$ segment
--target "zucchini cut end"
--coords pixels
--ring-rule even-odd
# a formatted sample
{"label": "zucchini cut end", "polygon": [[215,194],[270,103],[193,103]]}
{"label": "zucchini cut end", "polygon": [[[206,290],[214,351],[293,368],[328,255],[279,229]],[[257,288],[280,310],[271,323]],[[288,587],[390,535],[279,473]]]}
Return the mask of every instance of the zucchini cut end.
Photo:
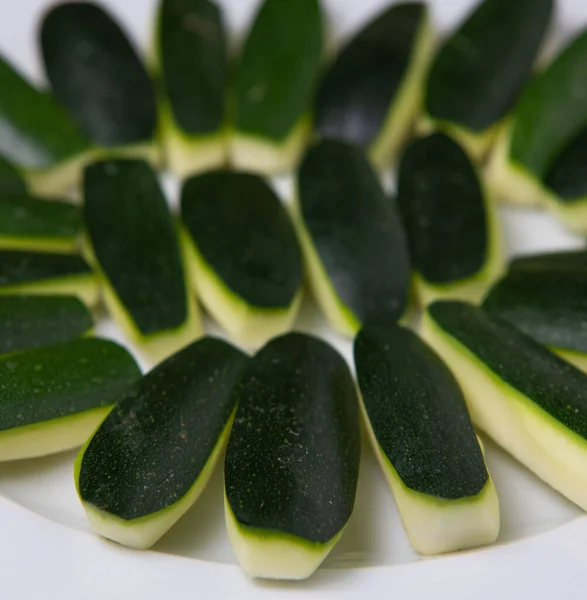
{"label": "zucchini cut end", "polygon": [[568,229],[572,232],[581,235],[587,234],[587,196],[573,200],[572,202],[567,202],[560,200],[554,193],[544,190],[544,202],[547,209]]}

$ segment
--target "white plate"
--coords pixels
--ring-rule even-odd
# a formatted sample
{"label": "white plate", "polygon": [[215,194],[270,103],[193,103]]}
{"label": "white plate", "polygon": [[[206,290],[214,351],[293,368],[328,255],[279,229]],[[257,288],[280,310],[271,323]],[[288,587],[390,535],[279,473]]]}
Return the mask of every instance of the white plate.
{"label": "white plate", "polygon": [[[584,592],[583,572],[587,559],[587,519],[580,510],[526,471],[488,441],[487,458],[501,500],[502,530],[497,544],[490,548],[431,559],[421,559],[410,549],[391,496],[367,447],[362,462],[356,508],[344,536],[323,567],[311,580],[297,584],[249,582],[237,568],[224,527],[221,472],[220,468],[197,504],[150,552],[131,551],[92,536],[76,497],[72,477],[73,452],[44,459],[0,465],[0,599],[58,598],[64,600],[136,598],[155,600],[176,596],[208,598],[355,598],[367,595],[374,598],[468,599],[529,597],[538,598],[576,597]],[[50,2],[43,0],[5,0],[0,3],[0,49],[31,76],[41,78],[35,40],[39,14]],[[509,208],[501,210],[507,248],[511,254],[549,249],[579,247],[583,241],[566,233],[553,219],[543,213]],[[349,34],[385,4],[386,0],[324,0],[336,39]],[[104,1],[145,47],[150,36],[155,0]],[[560,0],[557,39],[564,39],[587,21],[586,0]],[[336,346],[350,362],[351,344],[333,336],[311,303],[307,300],[297,328],[322,335]],[[444,29],[453,25],[475,0],[430,0],[437,23]],[[236,38],[253,14],[258,0],[221,0]],[[121,339],[111,323],[102,323],[99,332]],[[165,181],[172,203],[177,199],[177,182]],[[220,333],[209,322],[209,331]],[[287,181],[279,187],[287,192]]]}

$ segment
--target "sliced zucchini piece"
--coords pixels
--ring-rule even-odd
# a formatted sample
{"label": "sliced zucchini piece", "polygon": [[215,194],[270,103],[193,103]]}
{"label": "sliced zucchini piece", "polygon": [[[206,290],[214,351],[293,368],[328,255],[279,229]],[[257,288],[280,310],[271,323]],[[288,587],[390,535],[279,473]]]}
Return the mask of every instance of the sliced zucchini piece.
{"label": "sliced zucchini piece", "polygon": [[354,344],[354,356],[362,402],[362,409],[373,448],[396,500],[403,524],[413,548],[421,554],[430,555],[459,550],[492,543],[498,535],[500,520],[497,494],[484,462],[483,454],[470,419],[463,394],[454,376],[438,356],[412,332],[394,324],[370,323],[359,332]]}
{"label": "sliced zucchini piece", "polygon": [[70,254],[0,250],[0,295],[13,294],[58,295],[73,295],[79,297],[86,305],[91,307],[97,304],[99,296],[98,282],[90,266],[79,256]]}
{"label": "sliced zucchini piece", "polygon": [[158,13],[155,51],[158,71],[163,90],[160,98],[161,130],[167,165],[176,175],[183,176],[223,165],[227,161],[228,145],[226,129],[226,91],[228,71],[227,40],[221,9],[211,0],[161,0]]}
{"label": "sliced zucchini piece", "polygon": [[140,377],[140,371],[131,355],[122,347],[110,341],[93,338],[82,339],[11,354],[0,356],[0,371],[2,375],[2,394],[0,400],[0,460],[5,461],[43,456],[81,446],[129,386]]}
{"label": "sliced zucchini piece", "polygon": [[181,215],[184,227],[184,240],[188,267],[198,294],[206,308],[237,343],[247,347],[259,347],[270,339],[291,329],[300,306],[302,282],[302,255],[293,226],[286,211],[275,194],[264,180],[254,174],[214,171],[192,178],[184,185],[181,201]]}
{"label": "sliced zucchini piece", "polygon": [[428,309],[424,319],[424,336],[444,359],[457,377],[465,394],[474,423],[517,459],[552,487],[583,508],[587,508],[587,375],[508,323],[492,316],[483,309],[463,302],[437,302]]}
{"label": "sliced zucchini piece", "polygon": [[234,130],[231,134],[231,159],[234,167],[269,174],[273,174],[293,169],[297,164],[311,130],[311,121],[308,113],[321,67],[323,38],[322,29],[322,18],[319,0],[297,0],[293,2],[278,0],[265,0],[256,16],[243,48],[237,69],[234,96]]}
{"label": "sliced zucchini piece", "polygon": [[483,296],[487,288],[502,270],[503,262],[497,218],[493,204],[489,202],[482,181],[464,150],[454,140],[442,133],[435,133],[428,137],[417,140],[406,149],[401,161],[398,177],[398,205],[406,229],[417,294],[423,306],[439,297],[451,297],[478,300]]}
{"label": "sliced zucchini piece", "polygon": [[223,451],[233,418],[236,400],[231,393],[248,359],[245,355],[225,342],[211,338],[204,338],[169,358],[131,386],[80,452],[75,465],[76,488],[89,521],[96,533],[126,546],[146,550],[162,537],[196,501],[207,483]]}
{"label": "sliced zucchini piece", "polygon": [[392,162],[409,135],[411,127],[422,105],[424,80],[432,53],[432,35],[427,6],[420,2],[393,5],[376,17],[346,45],[324,75],[315,104],[315,127],[323,138],[344,140],[358,145],[367,152],[376,167],[384,169]]}
{"label": "sliced zucchini piece", "polygon": [[510,271],[521,270],[556,270],[560,271],[567,270],[587,270],[587,250],[583,249],[569,251],[560,251],[518,256],[510,262],[509,267]]}
{"label": "sliced zucchini piece", "polygon": [[2,194],[0,190],[0,248],[8,248],[41,251],[64,252],[73,252],[76,248],[81,227],[81,217],[79,208],[67,202],[55,200],[49,201],[21,194],[15,195]]}
{"label": "sliced zucchini piece", "polygon": [[482,158],[495,138],[496,131],[510,111],[515,105],[531,75],[542,42],[550,24],[554,7],[554,0],[483,0],[442,46],[431,68],[425,94],[425,105],[427,117],[434,126],[452,135],[462,143],[475,158]]}
{"label": "sliced zucchini piece", "polygon": [[89,309],[76,297],[70,296],[0,295],[0,355],[69,341],[88,334],[93,329],[93,319]]}
{"label": "sliced zucchini piece", "polygon": [[365,319],[386,316],[399,319],[406,309],[409,288],[410,266],[406,240],[393,199],[386,197],[376,176],[367,159],[360,149],[343,142],[326,140],[310,148],[303,161],[298,174],[295,217],[313,292],[323,311],[335,329],[345,336],[353,337]]}
{"label": "sliced zucchini piece", "polygon": [[12,162],[0,155],[0,199],[5,195],[11,196],[16,195],[27,195],[27,186],[26,182],[15,165]]}
{"label": "sliced zucchini piece", "polygon": [[86,168],[84,184],[85,195],[84,216],[87,233],[87,251],[95,264],[104,288],[105,301],[111,314],[128,336],[137,343],[152,360],[158,361],[172,354],[201,335],[201,326],[198,308],[186,285],[183,261],[175,224],[155,173],[144,160],[114,159],[95,163]]}
{"label": "sliced zucchini piece", "polygon": [[109,148],[122,148],[127,153],[151,159],[155,153],[153,142],[157,132],[157,110],[154,86],[143,64],[125,33],[110,15],[96,4],[85,2],[63,2],[50,8],[45,15],[40,30],[40,41],[46,74],[56,97],[62,103],[98,146]]}
{"label": "sliced zucchini piece", "polygon": [[226,520],[230,541],[241,566],[248,576],[276,579],[306,579],[316,570],[339,539],[353,510],[360,458],[360,436],[358,406],[355,386],[346,363],[336,351],[325,343],[307,335],[292,333],[272,340],[250,361],[234,391],[238,404],[235,420],[228,443],[225,466],[225,498]]}

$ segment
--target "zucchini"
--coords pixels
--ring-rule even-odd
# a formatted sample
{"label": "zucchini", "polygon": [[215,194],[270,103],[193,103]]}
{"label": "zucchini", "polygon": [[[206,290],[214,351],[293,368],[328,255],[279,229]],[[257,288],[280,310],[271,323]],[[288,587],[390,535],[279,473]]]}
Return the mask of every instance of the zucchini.
{"label": "zucchini", "polygon": [[273,337],[291,329],[300,306],[302,283],[302,257],[296,234],[287,212],[273,191],[263,179],[253,174],[216,171],[194,177],[185,183],[181,199],[181,216],[184,228],[184,242],[188,265],[198,296],[207,309],[236,342],[247,347],[259,347]]}
{"label": "zucchini", "polygon": [[511,261],[509,267],[509,271],[522,270],[555,270],[562,271],[587,270],[587,250],[583,249],[578,250],[550,252],[518,256]]}
{"label": "zucchini", "polygon": [[86,305],[91,307],[97,304],[99,297],[98,283],[91,267],[79,256],[70,254],[22,251],[0,250],[0,295],[13,294],[58,295],[73,295],[79,297]]}
{"label": "zucchini", "polygon": [[81,227],[81,216],[78,207],[64,201],[53,200],[49,202],[45,200],[21,194],[15,195],[2,194],[0,190],[0,248],[8,248],[40,251],[63,252],[71,252],[75,251]]}
{"label": "zucchini", "polygon": [[297,0],[293,2],[278,0],[264,0],[243,47],[236,73],[234,96],[234,123],[230,143],[231,161],[236,168],[270,174],[291,170],[296,166],[311,130],[311,120],[308,114],[321,68],[323,39],[321,10],[319,0]]}
{"label": "zucchini", "polygon": [[26,182],[16,166],[10,161],[1,155],[0,156],[0,199],[5,195],[11,196],[18,195],[26,195],[28,191]]}
{"label": "zucchini", "polygon": [[235,399],[230,393],[248,359],[245,355],[226,343],[212,338],[205,338],[184,349],[161,364],[130,387],[78,455],[74,469],[77,492],[93,530],[100,535],[124,545],[141,549],[150,548],[193,505],[206,485],[222,453],[234,415]]}
{"label": "zucchini", "polygon": [[113,159],[95,163],[86,168],[84,181],[85,203],[83,211],[87,234],[86,251],[95,265],[104,289],[106,304],[111,314],[127,335],[153,360],[158,361],[181,348],[201,335],[201,326],[198,308],[186,285],[183,260],[174,221],[154,171],[145,161],[130,159]]}
{"label": "zucchini", "polygon": [[40,30],[40,43],[45,71],[55,96],[99,147],[122,150],[126,154],[130,154],[156,161],[158,150],[154,142],[157,131],[157,111],[155,89],[143,64],[125,33],[111,16],[98,5],[88,2],[63,2],[52,7],[45,13]]}
{"label": "zucchini", "polygon": [[424,319],[424,336],[444,359],[457,377],[463,389],[474,423],[523,464],[552,487],[583,508],[587,508],[587,375],[505,321],[491,315],[485,310],[466,303],[454,302],[437,302],[429,308]]}
{"label": "zucchini", "polygon": [[341,51],[324,76],[315,101],[315,127],[322,138],[339,139],[357,144],[367,152],[375,166],[384,170],[394,159],[408,136],[422,103],[424,80],[432,53],[432,34],[427,6],[420,2],[393,5],[369,22]]}
{"label": "zucchini", "polygon": [[0,461],[38,457],[71,449],[80,446],[108,413],[113,404],[140,375],[140,371],[133,358],[124,348],[110,341],[92,338],[82,339],[6,355],[0,357],[0,370],[2,374],[2,396],[0,400]]}
{"label": "zucchini", "polygon": [[347,365],[339,354],[324,342],[303,334],[291,333],[270,342],[250,361],[234,391],[238,406],[227,449],[225,465],[225,498],[226,520],[230,541],[241,566],[248,576],[277,579],[306,579],[316,570],[339,539],[353,510],[360,458],[360,431],[356,390]]}
{"label": "zucchini", "polygon": [[181,176],[217,167],[226,162],[228,152],[225,98],[228,72],[227,43],[221,8],[209,0],[160,0],[155,45],[156,62],[162,89],[160,97],[161,131],[167,164],[173,172]]}
{"label": "zucchini", "polygon": [[503,262],[497,218],[493,204],[488,200],[482,181],[464,150],[454,140],[442,133],[437,133],[415,141],[406,150],[401,160],[398,178],[398,204],[407,234],[417,294],[424,305],[436,298],[446,296],[477,300],[481,298],[489,284],[500,274]]}
{"label": "zucchini", "polygon": [[552,19],[554,0],[483,0],[442,46],[431,68],[425,93],[425,111],[429,124],[452,135],[462,143],[475,158],[481,158],[485,155],[503,122],[522,94],[526,82],[530,79],[541,45]]}
{"label": "zucchini", "polygon": [[87,307],[76,296],[2,295],[0,299],[0,355],[69,341],[89,334],[93,327],[93,318]]}
{"label": "zucchini", "polygon": [[364,418],[373,448],[397,503],[403,524],[413,548],[421,554],[430,555],[459,550],[492,543],[498,535],[500,522],[498,498],[467,410],[464,396],[454,376],[434,351],[410,331],[394,324],[371,323],[360,331],[354,343],[354,356]]}
{"label": "zucchini", "polygon": [[405,236],[393,200],[386,197],[376,176],[367,159],[360,149],[343,142],[326,140],[310,148],[303,161],[298,174],[295,216],[311,286],[321,308],[335,329],[347,337],[354,337],[364,320],[382,316],[400,318],[406,309],[410,275],[409,258]]}

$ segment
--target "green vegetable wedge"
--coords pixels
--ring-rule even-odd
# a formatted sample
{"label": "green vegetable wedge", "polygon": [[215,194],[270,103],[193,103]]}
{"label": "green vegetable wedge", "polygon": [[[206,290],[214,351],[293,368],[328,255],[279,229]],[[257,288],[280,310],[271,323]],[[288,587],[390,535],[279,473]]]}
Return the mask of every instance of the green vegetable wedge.
{"label": "green vegetable wedge", "polygon": [[106,303],[111,314],[129,337],[134,340],[151,359],[158,361],[172,354],[200,336],[201,330],[199,311],[186,283],[183,258],[174,221],[154,171],[145,161],[130,159],[113,159],[92,164],[86,169],[84,185],[85,196],[84,217],[87,234],[87,251],[96,267],[103,285]]}
{"label": "green vegetable wedge", "polygon": [[460,302],[438,302],[429,307],[424,319],[424,336],[446,361],[462,386],[474,423],[517,459],[552,487],[583,508],[587,508],[587,375],[508,323],[475,306]]}
{"label": "green vegetable wedge", "polygon": [[583,270],[587,271],[587,250],[583,249],[578,250],[550,252],[518,256],[511,261],[509,267],[510,271],[519,270],[551,270],[566,271]]}
{"label": "green vegetable wedge", "polygon": [[0,357],[0,372],[2,376],[2,395],[0,399],[0,460],[4,461],[42,456],[67,450],[82,445],[124,392],[140,375],[140,371],[131,355],[123,348],[112,342],[93,338],[84,338],[77,340],[6,355]]}
{"label": "green vegetable wedge", "polygon": [[259,347],[273,337],[291,329],[299,308],[302,292],[302,256],[294,228],[286,211],[275,194],[264,180],[253,174],[216,171],[194,177],[186,182],[182,191],[181,207],[187,262],[198,295],[207,309],[237,342],[246,347]]}
{"label": "green vegetable wedge", "polygon": [[336,351],[323,342],[302,334],[293,333],[272,340],[251,360],[234,392],[238,407],[228,444],[225,466],[225,497],[226,521],[230,540],[241,567],[251,577],[279,579],[305,579],[315,571],[338,541],[353,510],[360,458],[360,435],[358,405],[355,386],[346,363]]}
{"label": "green vegetable wedge", "polygon": [[413,548],[424,555],[439,554],[492,543],[498,535],[500,520],[497,494],[484,462],[483,454],[470,419],[463,394],[454,376],[438,356],[412,332],[394,324],[371,323],[361,330],[354,343],[354,355],[365,420],[373,448],[396,500],[403,524]]}
{"label": "green vegetable wedge", "polygon": [[246,40],[237,66],[234,96],[234,124],[231,139],[231,159],[234,167],[270,174],[291,170],[296,166],[311,129],[311,119],[308,113],[321,69],[323,39],[320,0],[297,0],[291,3],[280,0],[264,0]]}
{"label": "green vegetable wedge", "polygon": [[167,163],[174,173],[183,176],[223,165],[226,161],[228,152],[226,104],[226,91],[228,71],[227,44],[221,9],[211,0],[160,0],[155,42],[156,68],[161,81],[162,91],[160,100],[161,130]]}
{"label": "green vegetable wedge", "polygon": [[230,393],[247,361],[246,356],[225,342],[211,338],[204,338],[169,358],[129,388],[81,451],[76,461],[75,476],[77,491],[91,525],[96,533],[127,546],[143,549],[150,548],[192,506],[206,485],[222,453],[233,418],[236,400]]}
{"label": "green vegetable wedge", "polygon": [[13,196],[14,195],[27,195],[27,184],[17,167],[10,161],[1,155],[0,155],[0,198],[5,195]]}

